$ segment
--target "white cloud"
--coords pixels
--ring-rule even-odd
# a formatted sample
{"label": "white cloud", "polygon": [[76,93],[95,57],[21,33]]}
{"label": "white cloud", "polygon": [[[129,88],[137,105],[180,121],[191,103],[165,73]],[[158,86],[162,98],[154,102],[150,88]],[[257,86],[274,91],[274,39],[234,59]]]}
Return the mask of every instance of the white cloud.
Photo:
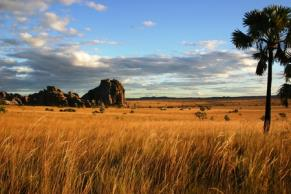
{"label": "white cloud", "polygon": [[106,11],[107,9],[107,7],[105,5],[93,2],[94,1],[88,1],[90,2],[86,2],[86,5],[91,8],[99,12]]}
{"label": "white cloud", "polygon": [[27,15],[34,14],[36,10],[37,11],[43,11],[47,10],[49,5],[49,1],[47,0],[6,0],[1,0],[0,3],[0,10],[10,12],[16,15]]}
{"label": "white cloud", "polygon": [[16,20],[21,23],[23,23],[27,21],[29,19],[26,17],[16,17]]}
{"label": "white cloud", "polygon": [[21,74],[25,74],[34,72],[35,71],[31,68],[26,66],[13,66],[15,67],[11,67],[10,69],[15,71],[17,73]]}
{"label": "white cloud", "polygon": [[201,41],[194,42],[190,41],[182,41],[181,44],[185,46],[196,47],[200,47],[205,50],[212,51],[216,49],[220,46],[226,43],[224,42],[226,41],[218,40],[205,40]]}
{"label": "white cloud", "polygon": [[75,3],[79,3],[81,1],[79,0],[59,0],[60,2],[66,5],[70,5]]}
{"label": "white cloud", "polygon": [[73,35],[82,35],[78,32],[79,31],[74,28],[69,28],[67,31],[68,34]]}
{"label": "white cloud", "polygon": [[90,27],[86,27],[85,30],[86,31],[90,32],[92,29]]}
{"label": "white cloud", "polygon": [[101,58],[99,56],[95,55],[91,55],[83,51],[75,51],[71,53],[71,60],[73,64],[73,65],[77,66],[86,67],[98,68],[99,67],[104,67],[108,66],[106,65],[100,61]]}
{"label": "white cloud", "polygon": [[201,46],[204,48],[208,49],[209,50],[214,50],[219,46],[225,43],[224,41],[220,40],[208,40],[204,41],[200,41],[199,44]]}
{"label": "white cloud", "polygon": [[143,26],[148,28],[156,26],[156,23],[150,20],[147,20],[143,22]]}
{"label": "white cloud", "polygon": [[118,45],[119,43],[115,41],[107,40],[103,40],[98,39],[88,42],[88,44],[97,45]]}
{"label": "white cloud", "polygon": [[66,33],[72,35],[78,35],[78,31],[76,29],[72,28],[69,28],[68,30],[67,26],[69,23],[69,19],[67,18],[62,19],[59,17],[54,13],[50,12],[46,12],[44,18],[44,25],[53,29],[59,32]]}
{"label": "white cloud", "polygon": [[30,34],[26,32],[22,32],[24,33],[20,33],[19,35],[22,40],[30,45],[34,47],[41,47],[45,46],[46,42],[46,38],[44,36],[34,37]]}
{"label": "white cloud", "polygon": [[45,21],[44,21],[46,25],[55,30],[61,32],[65,32],[67,31],[66,26],[68,25],[69,21],[67,18],[63,19],[61,19],[54,13],[50,12],[46,12],[45,15]]}

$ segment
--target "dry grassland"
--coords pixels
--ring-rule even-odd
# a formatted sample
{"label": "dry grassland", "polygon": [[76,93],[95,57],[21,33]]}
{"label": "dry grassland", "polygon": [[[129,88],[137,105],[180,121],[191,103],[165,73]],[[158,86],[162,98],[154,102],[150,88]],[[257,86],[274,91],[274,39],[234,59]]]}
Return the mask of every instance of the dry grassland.
{"label": "dry grassland", "polygon": [[[291,193],[291,125],[290,120],[291,110],[274,105],[272,126],[270,135],[262,135],[262,122],[260,118],[263,114],[262,102],[255,99],[249,107],[250,102],[238,100],[229,102],[220,102],[207,111],[207,119],[202,121],[196,118],[194,114],[199,108],[184,109],[176,108],[182,106],[195,106],[198,102],[162,101],[129,101],[130,106],[137,109],[123,108],[108,108],[104,114],[92,114],[93,109],[76,109],[78,112],[59,112],[59,108],[54,107],[54,112],[45,111],[45,107],[7,107],[8,112],[0,115],[0,193],[52,193],[56,194],[61,193],[67,194],[76,193],[98,193],[102,194],[113,193],[119,194],[138,193],[283,193]],[[157,106],[168,106],[171,107],[161,111]],[[278,113],[287,113],[287,118],[281,117]],[[230,117],[230,121],[223,121],[226,114]],[[235,109],[239,109],[237,113],[228,113]],[[203,101],[198,104],[212,103]]]}

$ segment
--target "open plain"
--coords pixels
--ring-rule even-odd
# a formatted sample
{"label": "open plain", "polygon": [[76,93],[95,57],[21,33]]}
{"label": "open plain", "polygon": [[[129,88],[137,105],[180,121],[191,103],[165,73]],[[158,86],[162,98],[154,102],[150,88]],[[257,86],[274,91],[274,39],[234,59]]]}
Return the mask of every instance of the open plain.
{"label": "open plain", "polygon": [[[279,105],[279,100],[273,100],[271,133],[264,135],[262,131],[263,122],[261,118],[264,112],[263,99],[254,99],[244,99],[148,100],[130,100],[128,108],[107,108],[104,113],[97,113],[99,108],[75,108],[76,112],[60,112],[60,107],[49,107],[54,110],[46,111],[47,107],[15,106],[6,106],[7,112],[0,114],[0,193],[125,193],[276,193],[291,193],[291,188],[291,126],[290,119],[291,111]],[[206,112],[207,118],[202,120],[196,117],[194,113],[200,111],[199,105],[209,107],[201,112]],[[225,121],[225,114],[230,118]]]}

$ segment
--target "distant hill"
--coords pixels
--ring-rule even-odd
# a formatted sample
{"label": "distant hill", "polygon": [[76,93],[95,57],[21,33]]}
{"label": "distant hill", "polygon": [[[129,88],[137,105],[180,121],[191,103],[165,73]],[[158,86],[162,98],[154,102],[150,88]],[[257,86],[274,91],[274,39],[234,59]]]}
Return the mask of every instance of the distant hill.
{"label": "distant hill", "polygon": [[[266,97],[264,96],[245,96],[231,97],[227,96],[217,97],[183,97],[176,97],[158,96],[151,96],[153,97],[149,97],[131,98],[127,98],[127,100],[204,100],[202,99],[209,100],[216,100],[221,99],[219,100],[228,99],[247,99],[245,100],[252,99],[263,99]],[[273,98],[277,98],[279,96],[274,95]]]}

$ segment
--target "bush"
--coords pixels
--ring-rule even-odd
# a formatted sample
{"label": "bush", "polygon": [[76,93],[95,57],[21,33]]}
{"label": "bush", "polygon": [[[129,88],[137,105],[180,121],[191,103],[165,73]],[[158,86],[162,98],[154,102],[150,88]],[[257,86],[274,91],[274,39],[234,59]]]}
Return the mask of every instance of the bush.
{"label": "bush", "polygon": [[71,108],[68,108],[64,109],[60,109],[60,112],[76,112],[76,110]]}
{"label": "bush", "polygon": [[281,118],[286,118],[287,116],[287,114],[282,112],[280,113],[278,113]]}
{"label": "bush", "polygon": [[91,113],[94,115],[99,113],[100,112],[96,110]]}
{"label": "bush", "polygon": [[134,112],[133,108],[130,112],[130,113],[134,113]]}
{"label": "bush", "polygon": [[137,109],[137,104],[134,104],[132,108],[133,109]]}
{"label": "bush", "polygon": [[195,116],[201,120],[207,119],[207,114],[208,113],[199,111],[195,113]]}
{"label": "bush", "polygon": [[104,113],[106,108],[105,107],[104,103],[102,102],[100,102],[99,105],[99,111],[100,113]]}
{"label": "bush", "polygon": [[201,112],[202,110],[202,112],[207,110],[211,110],[211,106],[207,105],[200,105],[198,106],[200,110]]}
{"label": "bush", "polygon": [[2,105],[0,105],[0,113],[4,113],[7,112],[6,107]]}
{"label": "bush", "polygon": [[228,112],[231,113],[238,113],[240,111],[238,109],[234,109],[234,110]]}
{"label": "bush", "polygon": [[46,108],[45,111],[54,111],[54,109],[50,108]]}
{"label": "bush", "polygon": [[203,106],[199,106],[200,111],[205,111],[206,108]]}
{"label": "bush", "polygon": [[211,110],[212,107],[208,105],[209,106],[205,106],[207,110]]}
{"label": "bush", "polygon": [[225,115],[224,118],[225,121],[230,121],[230,117],[227,115]]}
{"label": "bush", "polygon": [[165,107],[162,107],[159,109],[164,111],[168,109]]}

